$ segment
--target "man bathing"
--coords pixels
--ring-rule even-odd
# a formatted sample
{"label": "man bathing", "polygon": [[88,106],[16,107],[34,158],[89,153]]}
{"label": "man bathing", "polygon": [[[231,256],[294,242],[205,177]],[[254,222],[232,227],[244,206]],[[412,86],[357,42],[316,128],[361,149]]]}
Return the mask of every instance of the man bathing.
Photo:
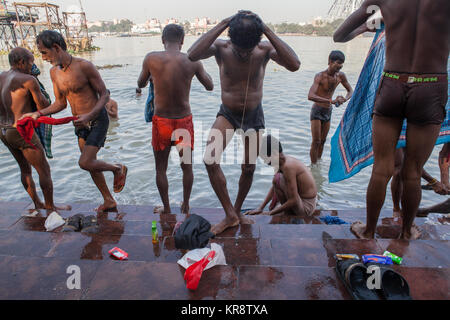
{"label": "man bathing", "polygon": [[[219,234],[230,227],[253,222],[241,215],[241,207],[251,187],[257,159],[260,141],[265,125],[262,106],[263,84],[267,63],[272,60],[293,72],[299,70],[300,62],[294,51],[268,28],[257,15],[248,11],[241,11],[235,16],[225,19],[199,39],[189,50],[189,59],[196,61],[214,56],[219,66],[222,92],[222,104],[208,139],[204,160],[212,186],[225,211],[226,217],[222,222],[212,227],[212,233]],[[226,183],[226,179],[220,167],[220,163],[223,152],[233,136],[234,132],[239,129],[243,132],[244,150],[244,158],[238,193],[234,206],[231,202]],[[230,40],[221,40],[217,39],[228,27]],[[264,33],[269,41],[260,41]]]}
{"label": "man bathing", "polygon": [[[273,215],[281,213],[303,216],[312,216],[315,211],[317,203],[317,188],[313,177],[309,169],[300,161],[290,156],[284,154],[281,144],[278,140],[269,135],[263,138],[260,155],[266,164],[273,166],[278,170],[274,177],[272,186],[263,203],[255,210],[245,213],[248,215],[253,215],[262,214]],[[272,200],[268,213],[263,213],[265,207]],[[278,201],[281,205],[276,207]]]}
{"label": "man bathing", "polygon": [[[345,61],[345,55],[340,51],[332,51],[329,56],[329,65],[327,70],[319,73],[315,76],[314,83],[309,92],[308,99],[314,102],[312,107],[310,119],[311,123],[312,143],[310,151],[311,164],[316,164],[319,158],[321,159],[324,147],[330,127],[330,123],[332,111],[332,105],[340,106],[351,98],[353,91],[344,73],[340,72]],[[339,83],[343,85],[347,91],[347,97],[339,96],[333,100],[333,95]]]}
{"label": "man bathing", "polygon": [[371,15],[370,6],[378,6],[381,10],[386,30],[386,60],[385,69],[375,103],[373,123],[373,136],[374,164],[371,178],[367,192],[367,226],[360,222],[353,224],[351,229],[358,237],[370,239],[374,238],[378,218],[386,197],[386,187],[394,172],[395,153],[404,118],[408,120],[404,164],[402,170],[403,187],[402,204],[404,216],[401,237],[403,239],[418,239],[421,232],[413,224],[421,199],[421,178],[423,167],[432,152],[445,116],[445,107],[448,96],[448,83],[447,66],[450,44],[450,19],[450,0],[423,0],[419,1],[403,0],[366,0],[358,10],[354,13],[339,27],[334,36],[335,41],[345,41],[350,34],[364,24]]}
{"label": "man bathing", "polygon": [[[53,186],[51,176],[50,168],[45,155],[43,147],[36,133],[33,134],[31,141],[35,148],[24,140],[17,130],[16,127],[17,122],[24,114],[32,112],[35,105],[39,111],[49,106],[49,102],[41,92],[39,84],[35,77],[31,75],[31,72],[34,61],[33,54],[27,50],[19,47],[12,50],[8,56],[11,69],[0,74],[0,139],[14,157],[20,167],[22,184],[34,203],[36,209],[61,210],[70,210],[69,206],[57,208],[53,201]],[[45,204],[41,202],[40,198],[37,194],[35,184],[32,177],[31,166],[38,172],[40,185],[45,199]]]}
{"label": "man bathing", "polygon": [[100,75],[93,64],[85,60],[71,56],[68,52],[64,38],[58,32],[46,30],[39,34],[37,38],[37,46],[44,60],[50,62],[53,66],[50,71],[51,79],[54,86],[55,102],[46,108],[24,116],[31,116],[35,119],[60,112],[67,107],[67,100],[70,104],[73,115],[79,117],[74,122],[76,135],[81,153],[79,161],[79,166],[90,173],[93,180],[103,197],[104,203],[97,208],[97,212],[117,211],[117,205],[108,188],[103,172],[110,171],[114,173],[114,192],[118,193],[122,191],[125,185],[127,173],[127,167],[121,164],[110,164],[97,159],[97,154],[105,142],[109,123],[109,119],[105,106],[109,99],[109,95]]}
{"label": "man bathing", "polygon": [[194,131],[189,96],[193,77],[196,76],[206,90],[212,91],[214,86],[211,77],[204,69],[201,62],[192,62],[181,50],[184,40],[184,31],[182,27],[174,24],[170,24],[164,28],[162,36],[165,51],[159,52],[151,52],[145,57],[142,70],[138,80],[138,87],[143,88],[147,86],[148,82],[152,77],[155,88],[155,112],[152,120],[153,124],[152,133],[152,143],[156,164],[156,182],[164,206],[155,208],[155,213],[171,213],[168,192],[168,181],[166,173],[168,165],[168,161],[172,145],[175,145],[180,156],[183,175],[183,202],[180,210],[185,214],[189,214],[189,201],[194,179],[192,167],[192,151],[194,147]]}

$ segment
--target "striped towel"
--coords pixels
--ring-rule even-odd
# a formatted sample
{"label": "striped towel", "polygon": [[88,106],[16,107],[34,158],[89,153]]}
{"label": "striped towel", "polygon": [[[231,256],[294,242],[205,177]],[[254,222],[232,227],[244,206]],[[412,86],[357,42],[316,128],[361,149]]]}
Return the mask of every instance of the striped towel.
{"label": "striped towel", "polygon": [[154,86],[152,81],[150,81],[149,92],[145,107],[145,121],[148,123],[152,122],[152,120],[154,113]]}
{"label": "striped towel", "polygon": [[[48,124],[42,124],[37,128],[35,130],[44,148],[45,153],[47,158],[52,159],[53,157],[51,149],[52,131],[52,125]],[[40,84],[40,89],[42,93],[51,104],[51,99],[42,83],[38,80],[39,86]]]}
{"label": "striped towel", "polygon": [[[362,70],[352,98],[347,107],[340,124],[331,140],[331,163],[329,171],[329,179],[330,183],[338,182],[349,178],[360,172],[364,168],[373,164],[372,127],[372,115],[377,91],[381,78],[385,62],[385,34],[383,26],[376,34]],[[442,126],[436,145],[450,142],[450,102],[446,103],[447,116]],[[405,120],[397,148],[402,148],[406,146],[406,122]],[[449,74],[450,72],[450,59],[449,61]]]}

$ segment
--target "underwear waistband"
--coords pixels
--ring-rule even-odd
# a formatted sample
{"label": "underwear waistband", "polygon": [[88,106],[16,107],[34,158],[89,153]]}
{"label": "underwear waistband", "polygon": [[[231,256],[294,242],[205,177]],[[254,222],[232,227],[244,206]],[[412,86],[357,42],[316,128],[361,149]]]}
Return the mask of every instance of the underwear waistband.
{"label": "underwear waistband", "polygon": [[448,82],[448,74],[410,74],[398,73],[383,71],[382,75],[387,78],[400,81],[401,82],[410,84],[417,83],[435,83]]}

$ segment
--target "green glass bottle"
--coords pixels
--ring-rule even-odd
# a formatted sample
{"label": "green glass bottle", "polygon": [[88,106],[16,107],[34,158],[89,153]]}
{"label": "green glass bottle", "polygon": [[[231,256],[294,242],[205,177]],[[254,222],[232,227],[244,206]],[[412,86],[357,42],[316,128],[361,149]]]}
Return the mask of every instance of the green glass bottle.
{"label": "green glass bottle", "polygon": [[157,223],[158,222],[154,221],[152,223],[152,242],[155,244],[159,242],[158,232],[157,227]]}

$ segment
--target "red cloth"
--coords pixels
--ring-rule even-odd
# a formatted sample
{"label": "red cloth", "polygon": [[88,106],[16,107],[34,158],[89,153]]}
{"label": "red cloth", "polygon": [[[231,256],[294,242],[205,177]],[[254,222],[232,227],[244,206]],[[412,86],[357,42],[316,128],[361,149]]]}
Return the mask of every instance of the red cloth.
{"label": "red cloth", "polygon": [[[184,147],[190,147],[193,151],[194,147],[194,133],[193,120],[192,115],[186,117],[181,119],[168,119],[160,117],[155,115],[152,120],[153,124],[152,131],[152,145],[155,151],[163,151],[168,147],[172,146],[172,138],[175,145],[180,145]],[[184,136],[186,136],[186,141],[184,141]]]}
{"label": "red cloth", "polygon": [[36,148],[31,142],[32,137],[34,133],[34,128],[37,128],[40,124],[44,124],[57,125],[66,124],[70,122],[78,119],[78,117],[69,117],[58,119],[43,116],[35,120],[31,117],[27,117],[23,119],[17,121],[17,130],[24,140],[36,149]]}

